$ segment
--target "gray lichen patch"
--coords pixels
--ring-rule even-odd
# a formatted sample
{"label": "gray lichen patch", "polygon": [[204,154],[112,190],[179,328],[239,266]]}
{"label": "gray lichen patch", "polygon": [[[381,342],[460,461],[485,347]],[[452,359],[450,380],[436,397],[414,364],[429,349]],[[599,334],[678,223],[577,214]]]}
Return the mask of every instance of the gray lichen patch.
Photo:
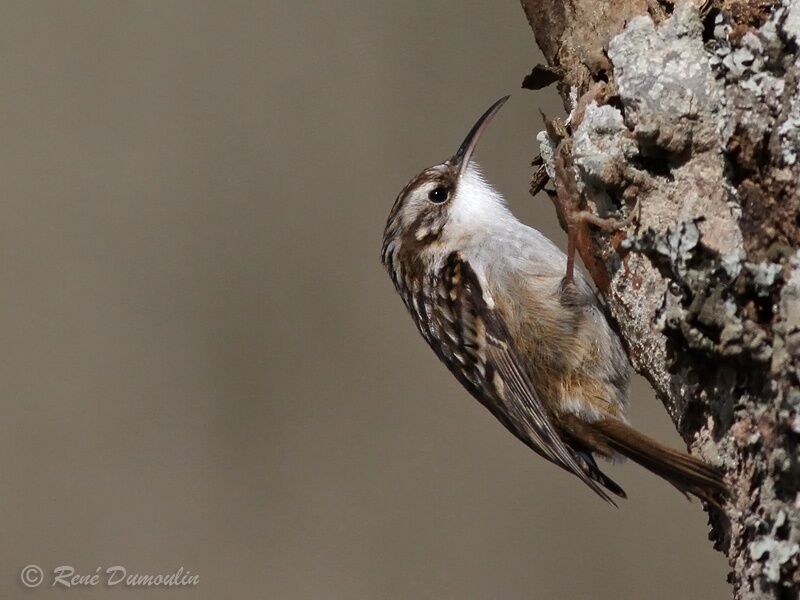
{"label": "gray lichen patch", "polygon": [[777,7],[761,26],[738,37],[731,37],[731,28],[724,14],[717,15],[713,38],[707,45],[713,53],[712,66],[720,81],[724,83],[723,103],[725,116],[720,123],[722,141],[729,163],[729,170],[738,175],[733,180],[742,210],[742,225],[746,252],[751,260],[786,258],[792,253],[792,241],[800,238],[800,220],[796,218],[800,207],[800,60],[797,50],[800,16],[800,0],[787,0]]}
{"label": "gray lichen patch", "polygon": [[780,323],[785,333],[792,333],[800,331],[800,251],[798,251],[789,263],[789,275],[785,284],[781,290],[780,303]]}
{"label": "gray lichen patch", "polygon": [[[787,280],[781,289],[778,307],[778,318],[773,328],[775,335],[774,353],[771,368],[772,373],[776,375],[790,373],[797,377],[800,366],[800,252],[799,250],[789,262]],[[800,409],[800,404],[794,401],[800,399],[800,394],[794,389],[795,393],[786,398],[791,401],[791,409],[796,410]]]}
{"label": "gray lichen patch", "polygon": [[793,559],[800,551],[800,546],[795,542],[774,539],[769,537],[762,537],[753,542],[749,545],[751,557],[764,563],[763,574],[769,581],[774,582],[780,581],[780,572],[783,565]]}
{"label": "gray lichen patch", "polygon": [[778,140],[781,150],[781,157],[785,165],[789,167],[795,166],[800,160],[800,95],[795,94],[790,96],[791,98],[788,111],[783,122],[777,127]]}
{"label": "gray lichen patch", "polygon": [[699,228],[706,245],[722,256],[742,256],[742,237],[737,216],[730,203],[730,189],[725,185],[724,162],[717,146],[704,151],[694,150],[691,158],[671,170],[672,180],[662,186],[662,209],[659,214],[661,229],[671,223],[663,218],[667,214],[671,215],[673,224],[675,217],[683,221],[702,217]]}
{"label": "gray lichen patch", "polygon": [[800,0],[792,0],[786,2],[783,8],[783,14],[778,15],[778,20],[782,20],[781,27],[787,38],[793,41],[797,44],[800,44]]}
{"label": "gray lichen patch", "polygon": [[607,105],[599,106],[593,101],[586,109],[582,123],[576,130],[573,140],[573,155],[575,163],[581,173],[579,184],[596,188],[608,188],[621,190],[633,180],[647,177],[647,173],[639,170],[630,164],[639,154],[638,146],[624,123],[622,115],[617,109]]}
{"label": "gray lichen patch", "polygon": [[[735,253],[741,245],[741,235],[729,207],[727,190],[719,183],[724,180],[724,165],[718,128],[723,96],[722,86],[713,73],[702,39],[703,25],[696,10],[689,4],[677,7],[672,17],[657,28],[649,17],[637,17],[609,45],[609,55],[613,63],[618,91],[623,104],[625,121],[635,137],[638,152],[645,156],[658,189],[652,202],[643,203],[643,210],[651,213],[654,229],[661,231],[674,220],[677,211],[680,220],[689,220],[701,215],[706,219],[702,229],[707,243],[721,254]],[[635,153],[628,149],[624,150],[628,159]],[[587,127],[598,128],[587,118]],[[612,171],[612,166],[606,165],[606,172]]]}
{"label": "gray lichen patch", "polygon": [[677,155],[691,148],[711,148],[717,146],[716,123],[715,117],[720,109],[721,86],[709,68],[709,58],[704,48],[702,38],[703,25],[695,8],[689,4],[676,6],[674,14],[658,28],[648,16],[634,18],[625,30],[611,41],[608,52],[611,59],[620,96],[625,107],[626,121],[645,151],[651,147],[658,155],[662,152]]}
{"label": "gray lichen patch", "polygon": [[786,539],[782,530],[787,524],[787,513],[780,509],[776,514],[769,534],[761,536],[750,542],[748,547],[751,558],[762,563],[761,573],[769,582],[778,583],[781,579],[781,571],[788,563],[797,561],[797,557],[800,552],[800,546],[796,539]]}
{"label": "gray lichen patch", "polygon": [[760,364],[768,361],[772,355],[771,337],[765,328],[750,319],[740,306],[734,290],[738,287],[757,297],[769,297],[774,282],[780,269],[771,264],[765,265],[742,264],[735,280],[723,265],[718,254],[705,244],[696,221],[679,223],[665,234],[657,234],[650,230],[635,241],[635,249],[647,256],[671,284],[656,318],[657,329],[671,336],[675,342],[688,349],[710,356],[726,357],[740,360],[745,357]]}
{"label": "gray lichen patch", "polygon": [[540,154],[547,174],[550,179],[555,178],[555,159],[558,143],[550,137],[546,131],[540,131],[537,136],[537,140],[539,143]]}

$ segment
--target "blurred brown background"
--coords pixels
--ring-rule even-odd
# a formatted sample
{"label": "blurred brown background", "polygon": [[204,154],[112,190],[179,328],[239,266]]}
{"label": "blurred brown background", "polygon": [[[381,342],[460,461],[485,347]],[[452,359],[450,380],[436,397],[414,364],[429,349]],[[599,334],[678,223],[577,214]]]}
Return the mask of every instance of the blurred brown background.
{"label": "blurred brown background", "polygon": [[[540,107],[552,115],[561,112],[553,90],[538,94],[517,89],[522,78],[540,57],[517,1],[292,2],[103,2],[4,2],[0,31],[0,223],[2,331],[0,449],[0,597],[153,597],[306,599],[437,598],[725,598],[726,564],[709,546],[702,508],[632,465],[610,469],[631,497],[616,512],[574,479],[530,453],[459,387],[417,335],[377,258],[384,221],[397,192],[415,172],[452,154],[473,121],[497,96],[514,93],[478,150],[478,158],[518,215],[563,242],[548,201],[526,195]],[[26,590],[19,582],[19,569],[28,564],[73,566],[82,573],[118,563],[140,573],[170,572],[181,565],[201,577],[196,588],[173,590]],[[641,428],[675,444],[679,442],[662,408],[639,381],[632,416]]]}

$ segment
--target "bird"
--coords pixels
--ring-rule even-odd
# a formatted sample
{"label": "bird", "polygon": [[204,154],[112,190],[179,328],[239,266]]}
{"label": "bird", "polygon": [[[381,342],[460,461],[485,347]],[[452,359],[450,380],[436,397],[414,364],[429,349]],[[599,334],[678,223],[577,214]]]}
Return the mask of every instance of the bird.
{"label": "bird", "polygon": [[624,490],[598,467],[596,457],[618,462],[628,458],[667,481],[688,497],[692,495],[716,507],[728,492],[720,470],[687,453],[669,447],[632,428],[627,418],[632,367],[623,342],[609,319],[605,302],[580,271],[573,274],[566,254],[541,232],[519,221],[509,210],[503,197],[489,184],[472,158],[479,139],[509,96],[502,97],[479,117],[454,155],[414,176],[399,193],[390,211],[383,234],[381,260],[422,337],[466,390],[495,416],[505,428],[541,457],[574,475],[601,498],[616,507],[613,496],[626,498]]}

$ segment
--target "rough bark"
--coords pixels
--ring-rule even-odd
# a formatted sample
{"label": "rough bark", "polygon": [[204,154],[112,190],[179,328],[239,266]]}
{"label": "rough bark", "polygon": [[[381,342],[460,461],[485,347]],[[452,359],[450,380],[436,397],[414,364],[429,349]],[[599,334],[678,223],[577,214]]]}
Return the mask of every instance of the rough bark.
{"label": "rough bark", "polygon": [[[723,469],[733,495],[720,512],[710,508],[711,540],[730,560],[734,599],[797,598],[800,583],[800,469],[797,452],[800,435],[800,115],[800,0],[689,2],[646,0],[521,0],[550,72],[560,74],[559,90],[571,117],[571,141],[560,144],[544,131],[540,136],[542,154],[552,177],[570,177],[587,208],[603,217],[628,215],[638,200],[640,215],[623,233],[612,236],[588,226],[578,249],[603,292],[628,347],[634,367],[650,381],[690,450]],[[561,152],[567,161],[558,169]]]}

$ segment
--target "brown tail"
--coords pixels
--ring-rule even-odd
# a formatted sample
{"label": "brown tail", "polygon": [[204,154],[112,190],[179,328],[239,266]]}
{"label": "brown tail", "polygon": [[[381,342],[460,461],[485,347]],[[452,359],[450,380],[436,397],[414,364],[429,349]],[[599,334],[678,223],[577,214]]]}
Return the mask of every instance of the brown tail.
{"label": "brown tail", "polygon": [[642,434],[626,424],[616,419],[605,419],[592,424],[597,441],[605,444],[612,450],[629,458],[669,482],[685,494],[691,494],[719,508],[719,498],[728,496],[729,492],[718,469],[686,453],[668,447]]}

